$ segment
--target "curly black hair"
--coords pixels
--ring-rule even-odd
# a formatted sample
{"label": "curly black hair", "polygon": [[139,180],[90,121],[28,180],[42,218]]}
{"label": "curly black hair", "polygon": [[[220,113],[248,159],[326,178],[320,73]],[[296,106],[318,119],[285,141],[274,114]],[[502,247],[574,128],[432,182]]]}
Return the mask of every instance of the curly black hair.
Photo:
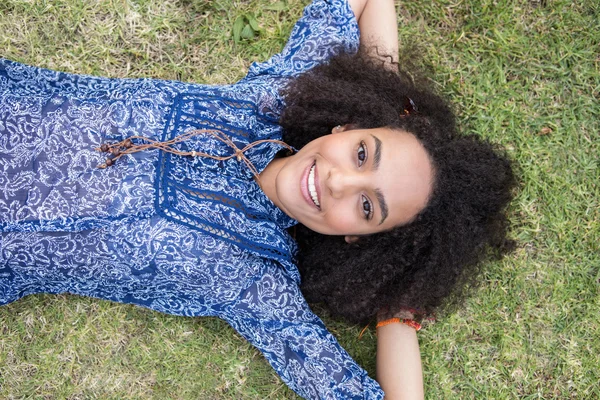
{"label": "curly black hair", "polygon": [[[499,256],[508,251],[506,207],[511,198],[515,181],[509,160],[501,150],[476,135],[458,134],[454,114],[444,100],[426,87],[417,87],[405,72],[393,70],[362,51],[355,55],[341,54],[291,81],[282,92],[287,104],[279,123],[284,127],[284,140],[297,148],[331,131],[334,126],[347,124],[359,128],[387,127],[408,132],[416,136],[429,154],[436,174],[428,205],[409,223],[384,232],[362,237],[355,243],[347,244],[343,237],[321,235],[301,226],[295,232],[300,247],[299,266],[302,277],[302,291],[309,302],[324,303],[331,313],[352,322],[365,323],[381,309],[411,309],[421,316],[431,316],[450,304],[459,304],[468,287],[472,287],[479,272],[482,260],[492,252]],[[406,116],[404,111],[409,98],[417,109]]]}

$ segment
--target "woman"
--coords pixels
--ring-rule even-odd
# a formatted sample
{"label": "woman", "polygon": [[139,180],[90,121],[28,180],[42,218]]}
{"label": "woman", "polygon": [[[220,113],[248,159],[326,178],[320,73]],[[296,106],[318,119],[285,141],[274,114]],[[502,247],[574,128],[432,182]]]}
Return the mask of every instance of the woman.
{"label": "woman", "polygon": [[[359,42],[367,48],[376,44],[378,54],[397,54],[393,2],[385,0],[317,0],[307,7],[283,52],[264,63],[253,65],[247,77],[233,85],[218,87],[153,80],[122,80],[70,75],[0,60],[0,231],[0,304],[7,303],[33,293],[72,293],[139,305],[175,315],[222,317],[263,353],[288,386],[306,398],[369,398],[422,397],[421,369],[415,330],[406,324],[390,323],[378,328],[378,385],[348,356],[309,308],[300,292],[295,243],[286,230],[298,222],[319,233],[344,237],[353,258],[344,261],[353,272],[361,265],[382,275],[350,277],[315,259],[314,252],[305,251],[300,265],[306,272],[305,292],[316,300],[325,301],[336,314],[363,321],[380,309],[395,310],[418,306],[419,312],[430,313],[465,277],[463,266],[474,266],[487,242],[496,244],[494,233],[510,189],[510,171],[505,161],[474,139],[455,138],[452,115],[437,97],[417,90],[391,69],[394,59],[379,61],[340,55],[328,66],[318,67],[336,54],[356,52]],[[454,222],[471,231],[463,248],[445,252],[444,232],[435,227],[438,216],[445,230],[452,221],[443,214],[457,215]],[[473,192],[473,187],[454,187],[452,182],[481,182],[477,190],[499,199],[485,209],[486,201],[456,206],[456,192]],[[388,251],[400,245],[399,262],[373,263],[370,242],[381,243]],[[303,246],[330,246],[338,257],[340,244],[299,234]],[[479,175],[459,169],[469,164],[452,163],[457,158],[475,161]],[[281,141],[284,126],[288,139],[301,150],[291,156]],[[491,182],[484,181],[492,167],[503,168],[504,178]],[[446,281],[424,296],[422,292],[432,276]],[[150,140],[163,151],[143,150]],[[307,143],[300,143],[309,133],[319,137]],[[330,83],[332,93],[318,95]],[[436,273],[436,265],[444,266],[445,275]],[[385,112],[380,99],[394,111]],[[473,155],[458,152],[476,149]],[[357,102],[356,95],[369,97]]]}

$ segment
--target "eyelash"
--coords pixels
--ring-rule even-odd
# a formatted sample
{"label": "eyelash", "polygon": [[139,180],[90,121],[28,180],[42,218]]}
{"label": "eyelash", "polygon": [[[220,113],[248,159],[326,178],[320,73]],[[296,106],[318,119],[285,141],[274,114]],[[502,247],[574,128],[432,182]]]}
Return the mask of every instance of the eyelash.
{"label": "eyelash", "polygon": [[[373,207],[372,203],[368,197],[364,195],[361,195],[361,200],[362,210],[367,221],[371,220],[373,216]],[[357,152],[358,166],[360,167],[366,162],[368,154],[368,150],[364,141],[361,141],[358,147]]]}

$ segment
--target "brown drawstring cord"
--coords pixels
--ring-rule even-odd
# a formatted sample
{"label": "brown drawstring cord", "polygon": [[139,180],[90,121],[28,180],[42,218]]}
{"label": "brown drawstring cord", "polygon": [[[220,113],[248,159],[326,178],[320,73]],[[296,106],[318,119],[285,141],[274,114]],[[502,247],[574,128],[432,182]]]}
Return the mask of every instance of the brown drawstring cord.
{"label": "brown drawstring cord", "polygon": [[[102,169],[111,166],[120,158],[125,155],[151,149],[159,149],[169,153],[183,156],[202,157],[206,157],[217,160],[224,161],[236,157],[239,162],[243,160],[258,181],[259,179],[259,172],[249,159],[243,154],[248,150],[260,144],[268,142],[278,144],[283,146],[291,152],[294,152],[293,148],[284,142],[279,140],[267,139],[260,140],[250,143],[240,150],[231,139],[224,133],[218,130],[199,129],[190,131],[167,141],[161,142],[142,136],[132,136],[122,141],[112,144],[105,143],[94,150],[110,153],[114,156],[106,159],[106,162],[97,166]],[[182,142],[192,137],[205,133],[211,135],[215,138],[228,145],[235,151],[231,156],[216,156],[198,151],[180,151],[173,148],[172,145]],[[142,144],[133,144],[132,139],[135,139],[146,142]]]}

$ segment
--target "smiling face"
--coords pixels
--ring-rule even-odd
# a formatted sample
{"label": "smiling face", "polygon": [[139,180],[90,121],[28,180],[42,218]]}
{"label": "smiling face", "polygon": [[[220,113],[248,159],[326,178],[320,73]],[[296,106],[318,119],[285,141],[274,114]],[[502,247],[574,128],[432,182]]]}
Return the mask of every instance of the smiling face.
{"label": "smiling face", "polygon": [[413,134],[402,131],[384,128],[347,130],[334,128],[332,134],[323,136],[309,143],[294,155],[273,160],[260,175],[263,189],[269,198],[288,215],[316,232],[332,235],[364,235],[384,231],[408,222],[418,214],[426,205],[431,191],[433,171],[427,152]]}

